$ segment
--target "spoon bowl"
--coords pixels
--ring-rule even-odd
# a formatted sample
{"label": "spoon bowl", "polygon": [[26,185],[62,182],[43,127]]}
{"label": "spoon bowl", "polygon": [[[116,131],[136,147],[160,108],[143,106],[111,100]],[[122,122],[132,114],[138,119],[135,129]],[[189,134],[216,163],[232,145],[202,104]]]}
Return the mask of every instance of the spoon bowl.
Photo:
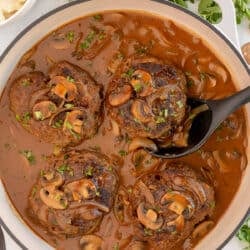
{"label": "spoon bowl", "polygon": [[235,94],[220,100],[207,100],[192,98],[188,98],[187,104],[193,109],[203,105],[207,107],[201,112],[193,119],[191,127],[189,131],[188,140],[188,147],[176,147],[160,148],[159,146],[157,151],[148,151],[153,155],[157,157],[164,158],[168,158],[168,159],[181,157],[196,151],[208,140],[211,135],[224,120],[233,112],[246,103],[250,102],[250,86],[240,91]]}

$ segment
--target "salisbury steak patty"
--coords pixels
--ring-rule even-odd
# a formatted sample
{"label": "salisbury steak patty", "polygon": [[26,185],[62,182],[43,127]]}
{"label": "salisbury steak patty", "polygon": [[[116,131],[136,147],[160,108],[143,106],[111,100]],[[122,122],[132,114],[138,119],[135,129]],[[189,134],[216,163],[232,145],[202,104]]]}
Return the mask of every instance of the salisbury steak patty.
{"label": "salisbury steak patty", "polygon": [[196,172],[186,165],[182,163],[175,163],[167,164],[166,164],[161,171],[157,171],[141,177],[132,188],[131,192],[126,194],[126,190],[122,191],[119,189],[115,204],[116,213],[122,218],[127,218],[129,215],[135,223],[134,240],[143,242],[145,249],[172,249],[181,242],[191,235],[194,229],[195,225],[204,220],[206,216],[210,216],[213,212],[214,196],[213,188],[200,178]]}
{"label": "salisbury steak patty", "polygon": [[49,158],[46,167],[41,173],[37,182],[34,186],[29,197],[29,205],[28,209],[31,216],[48,229],[51,233],[69,236],[73,237],[77,235],[87,234],[94,231],[100,223],[104,214],[108,213],[112,207],[113,203],[113,198],[116,194],[118,182],[114,168],[107,157],[101,154],[90,151],[71,151],[57,158],[53,157]]}
{"label": "salisbury steak patty", "polygon": [[102,87],[96,83],[85,71],[73,64],[63,61],[55,65],[50,71],[49,77],[45,77],[42,72],[35,72],[24,75],[14,81],[10,93],[11,109],[15,114],[17,119],[22,125],[26,129],[31,133],[37,136],[42,140],[64,146],[68,144],[76,144],[95,135],[102,120]]}
{"label": "salisbury steak patty", "polygon": [[183,73],[173,65],[166,65],[155,62],[145,62],[141,63],[133,64],[131,68],[120,76],[114,78],[110,84],[107,94],[106,103],[111,117],[132,136],[138,136],[154,138],[163,138],[168,137],[173,134],[173,131],[180,125],[184,118],[186,107],[186,79]]}

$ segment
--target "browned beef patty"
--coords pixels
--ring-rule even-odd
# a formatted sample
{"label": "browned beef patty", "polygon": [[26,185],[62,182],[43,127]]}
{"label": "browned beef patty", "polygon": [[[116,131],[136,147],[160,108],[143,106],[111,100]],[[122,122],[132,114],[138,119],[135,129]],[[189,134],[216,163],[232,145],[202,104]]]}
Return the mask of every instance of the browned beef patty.
{"label": "browned beef patty", "polygon": [[34,186],[29,197],[29,202],[28,211],[32,218],[40,223],[50,232],[54,234],[65,235],[71,237],[91,233],[97,228],[101,221],[104,214],[108,213],[111,209],[113,205],[113,198],[117,192],[118,181],[116,173],[109,159],[104,155],[90,151],[71,151],[61,156],[49,158],[44,169],[39,177],[37,182]]}
{"label": "browned beef patty", "polygon": [[10,92],[11,110],[15,113],[17,120],[21,123],[23,127],[36,136],[45,141],[57,144],[64,146],[70,144],[78,144],[83,140],[93,137],[96,133],[102,121],[102,87],[91,78],[87,72],[75,65],[62,61],[55,65],[50,71],[49,77],[45,77],[43,73],[39,72],[35,72],[24,75],[14,81]]}
{"label": "browned beef patty", "polygon": [[213,212],[214,194],[213,188],[209,185],[192,169],[188,166],[182,163],[166,163],[162,165],[161,169],[150,174],[146,174],[139,179],[129,192],[120,188],[118,192],[115,204],[115,212],[118,216],[118,220],[122,222],[126,219],[131,224],[131,220],[135,226],[134,233],[134,241],[143,242],[144,247],[152,247],[148,249],[172,249],[181,242],[191,235],[196,224],[204,220],[206,216],[210,216]]}
{"label": "browned beef patty", "polygon": [[153,138],[163,138],[171,136],[175,130],[182,122],[185,116],[186,104],[186,79],[184,74],[173,65],[163,64],[156,62],[145,62],[134,64],[125,72],[120,76],[114,78],[110,84],[107,93],[106,104],[108,108],[110,116],[124,129],[132,136],[138,136]]}

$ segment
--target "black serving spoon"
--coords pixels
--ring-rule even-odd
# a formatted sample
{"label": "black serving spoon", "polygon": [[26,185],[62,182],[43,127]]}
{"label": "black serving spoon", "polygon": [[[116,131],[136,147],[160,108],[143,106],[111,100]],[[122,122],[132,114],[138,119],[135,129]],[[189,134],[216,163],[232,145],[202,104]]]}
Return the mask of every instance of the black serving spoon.
{"label": "black serving spoon", "polygon": [[187,102],[189,106],[193,109],[199,106],[203,105],[207,105],[206,110],[200,113],[193,119],[191,127],[189,131],[188,143],[187,147],[178,147],[160,148],[159,146],[157,151],[148,151],[153,155],[162,158],[176,158],[181,157],[194,152],[198,150],[208,139],[211,135],[216,129],[228,116],[242,105],[250,102],[250,86],[224,99],[216,100],[205,100],[192,98],[188,98]]}

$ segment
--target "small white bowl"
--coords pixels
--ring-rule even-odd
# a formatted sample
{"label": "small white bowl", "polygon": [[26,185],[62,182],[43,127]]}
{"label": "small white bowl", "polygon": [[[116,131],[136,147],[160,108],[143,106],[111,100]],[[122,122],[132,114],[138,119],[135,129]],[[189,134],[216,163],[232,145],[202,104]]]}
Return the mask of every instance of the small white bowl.
{"label": "small white bowl", "polygon": [[27,0],[22,7],[11,16],[4,21],[2,22],[0,22],[0,27],[2,27],[14,21],[20,17],[21,16],[28,12],[29,10],[35,2],[37,0]]}

